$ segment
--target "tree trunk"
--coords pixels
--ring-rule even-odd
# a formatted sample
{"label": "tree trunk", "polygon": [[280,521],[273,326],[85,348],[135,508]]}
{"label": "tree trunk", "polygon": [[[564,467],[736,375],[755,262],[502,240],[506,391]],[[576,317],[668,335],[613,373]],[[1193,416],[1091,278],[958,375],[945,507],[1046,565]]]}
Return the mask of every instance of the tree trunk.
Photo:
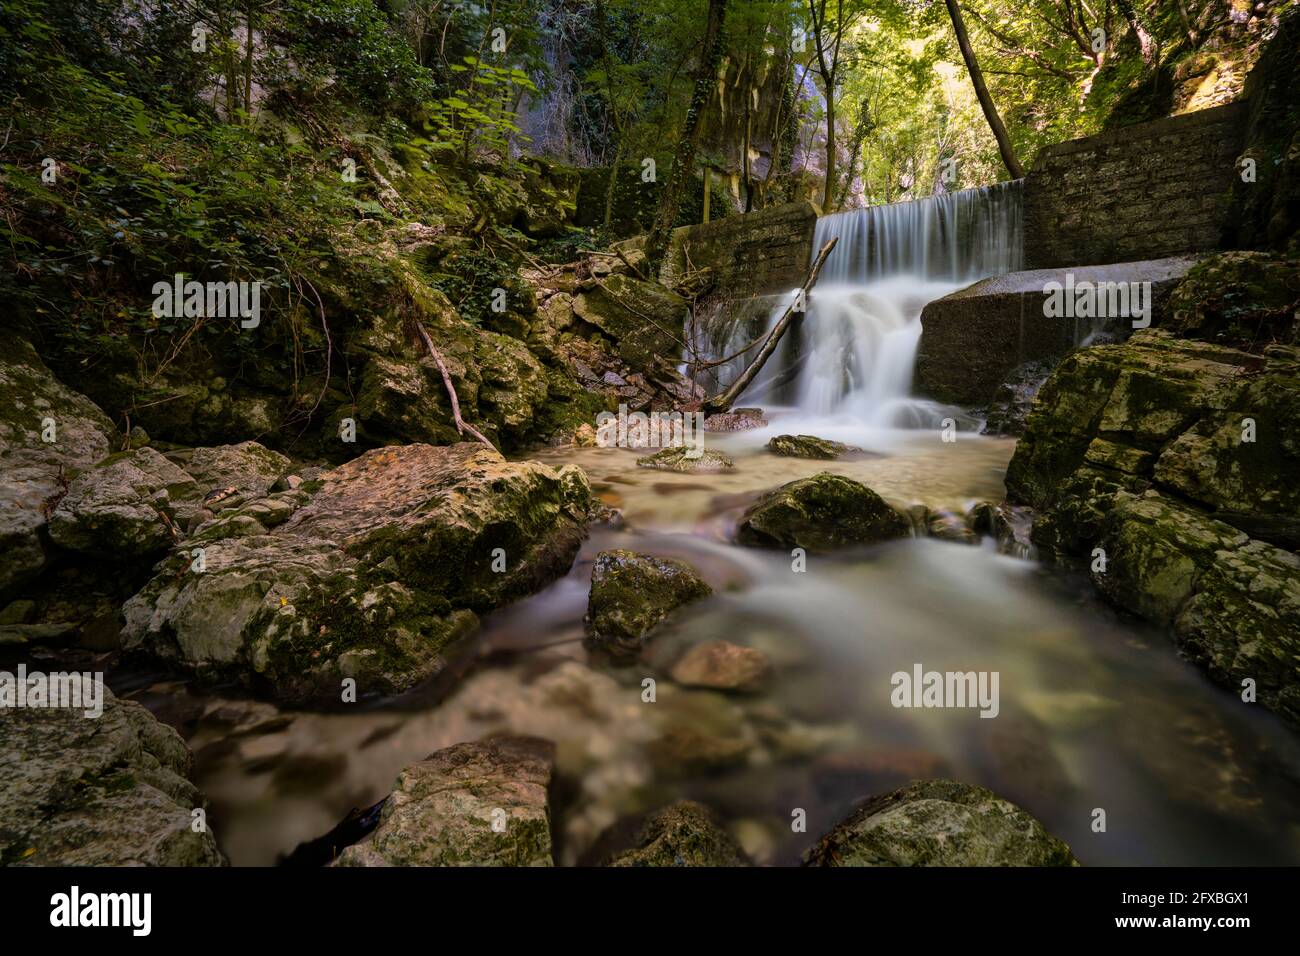
{"label": "tree trunk", "polygon": [[1143,26],[1136,13],[1132,0],[1117,0],[1118,7],[1138,40],[1144,63],[1149,65],[1153,62],[1155,53],[1153,37]]}
{"label": "tree trunk", "polygon": [[802,295],[793,299],[770,333],[753,361],[723,393],[705,400],[700,409],[707,414],[715,414],[729,411],[757,375],[774,352],[787,329],[791,326],[796,315],[803,315],[802,311],[796,312],[795,307],[801,297],[806,304],[808,291],[815,285],[825,261],[838,241],[838,237],[832,237],[821,249],[811,268],[808,276],[801,289]]}
{"label": "tree trunk", "polygon": [[678,144],[670,177],[661,196],[654,223],[645,246],[647,274],[653,277],[657,275],[680,207],[682,191],[692,175],[699,136],[699,121],[714,88],[723,32],[727,0],[709,0],[706,30],[701,58],[696,71],[694,88],[681,139]]}
{"label": "tree trunk", "polygon": [[836,118],[835,105],[834,83],[833,78],[827,80],[825,93],[826,99],[826,155],[825,182],[822,206],[822,212],[827,215],[834,210],[833,201],[833,192],[835,180],[836,158],[835,123]]}
{"label": "tree trunk", "polygon": [[963,58],[985,117],[997,141],[1002,159],[1012,178],[1023,178],[1024,171],[1016,156],[1008,133],[998,113],[986,86],[967,33],[957,0],[945,0]]}

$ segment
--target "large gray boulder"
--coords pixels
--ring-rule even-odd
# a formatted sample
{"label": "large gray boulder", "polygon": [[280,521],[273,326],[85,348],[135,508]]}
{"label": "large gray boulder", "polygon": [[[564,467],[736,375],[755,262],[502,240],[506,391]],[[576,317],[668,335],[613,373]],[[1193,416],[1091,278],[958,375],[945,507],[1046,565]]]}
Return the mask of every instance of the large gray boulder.
{"label": "large gray boulder", "polygon": [[205,799],[189,780],[192,758],[180,736],[135,702],[121,700],[104,687],[104,711],[98,718],[86,717],[83,709],[41,708],[0,710],[0,864],[59,866],[215,866],[224,862],[209,828],[195,825],[195,810],[205,809]]}
{"label": "large gray boulder", "polygon": [[1048,833],[1032,815],[981,787],[945,780],[924,780],[870,800],[825,836],[805,856],[806,866],[1078,866],[1067,844]]}
{"label": "large gray boulder", "polygon": [[86,471],[73,481],[51,515],[49,525],[50,538],[59,546],[71,551],[102,556],[140,557],[166,550],[177,538],[177,499],[194,498],[196,485],[193,478],[151,448],[145,447],[114,456]]}
{"label": "large gray boulder", "polygon": [[0,333],[0,601],[14,594],[43,569],[48,560],[45,530],[50,512],[75,476],[108,455],[120,438],[109,418],[92,401],[60,383],[42,362],[28,342],[10,333]]}
{"label": "large gray boulder", "polygon": [[533,462],[509,462],[484,444],[466,443],[450,446],[409,445],[375,449],[319,477],[319,489],[278,494],[273,528],[257,518],[257,500],[181,542],[177,555],[159,565],[157,576],[125,604],[124,647],[148,652],[198,675],[236,679],[288,702],[338,704],[343,678],[353,678],[360,696],[397,694],[436,674],[445,664],[444,651],[477,625],[476,615],[539,589],[568,570],[584,535],[591,500],[586,477],[575,467],[552,468]]}
{"label": "large gray boulder", "polygon": [[553,866],[548,790],[554,773],[554,744],[534,737],[500,737],[483,741],[455,744],[401,771],[382,811],[379,826],[367,841],[346,848],[335,863],[340,866]]}

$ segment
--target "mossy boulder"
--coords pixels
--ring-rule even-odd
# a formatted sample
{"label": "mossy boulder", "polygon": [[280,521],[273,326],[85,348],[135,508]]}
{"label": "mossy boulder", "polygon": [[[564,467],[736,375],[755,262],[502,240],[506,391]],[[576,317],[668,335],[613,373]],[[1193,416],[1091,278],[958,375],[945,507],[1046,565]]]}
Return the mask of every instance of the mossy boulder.
{"label": "mossy boulder", "polygon": [[[539,589],[567,571],[582,540],[591,503],[586,477],[574,466],[554,469],[532,462],[509,462],[482,444],[464,443],[452,446],[408,445],[373,450],[321,476],[307,503],[270,529],[215,537],[203,526],[158,568],[158,575],[125,605],[124,647],[149,653],[198,675],[237,680],[284,701],[328,706],[340,702],[342,678],[354,678],[359,697],[402,693],[441,670],[447,650],[476,626],[476,615]],[[203,548],[201,571],[194,567],[194,548]]]}
{"label": "mossy boulder", "polygon": [[650,282],[626,275],[616,274],[581,291],[573,300],[573,310],[576,316],[598,329],[613,341],[620,357],[636,370],[648,370],[656,367],[660,360],[680,354],[682,333],[688,306],[687,301],[656,282]]}
{"label": "mossy boulder", "polygon": [[164,551],[175,542],[177,534],[177,499],[195,499],[196,483],[192,477],[151,448],[145,447],[111,457],[77,477],[52,512],[49,524],[50,537],[59,546],[71,551],[107,557],[140,557]]}
{"label": "mossy boulder", "polygon": [[553,866],[549,794],[555,759],[555,744],[538,738],[513,736],[456,744],[402,770],[381,812],[379,825],[369,839],[344,849],[335,866]]}
{"label": "mossy boulder", "polygon": [[867,486],[846,477],[825,472],[791,482],[762,497],[743,514],[737,529],[736,540],[745,545],[790,549],[800,547],[813,552],[824,552],[857,545],[866,545],[909,536],[910,527],[906,519]]}
{"label": "mossy boulder", "polygon": [[766,447],[773,453],[782,456],[826,460],[834,460],[847,453],[861,450],[847,444],[808,435],[779,435],[770,439]]}
{"label": "mossy boulder", "polygon": [[1205,340],[1257,351],[1272,342],[1295,343],[1297,334],[1296,318],[1300,303],[1300,260],[1263,252],[1231,251],[1207,258],[1192,269],[1171,295],[1163,328],[1180,337]]}
{"label": "mossy boulder", "polygon": [[136,702],[123,700],[104,687],[103,714],[88,719],[83,708],[33,708],[0,714],[0,866],[216,866],[225,863],[210,829],[194,832],[192,811],[206,807],[205,799],[190,780],[192,757],[180,736]]}
{"label": "mossy boulder", "polygon": [[[1092,457],[1094,465],[1099,457],[1118,453],[1093,444],[1097,438],[1141,452],[1155,452],[1183,432],[1206,411],[1230,408],[1242,389],[1244,370],[1259,361],[1244,353],[1204,343],[1181,341],[1164,332],[1147,330],[1135,333],[1127,343],[1078,350],[1064,360],[1039,392],[1005,477],[1009,498],[1042,508],[1053,502],[1059,485]],[[1129,462],[1147,474],[1154,457]]]}
{"label": "mossy boulder", "polygon": [[599,553],[593,566],[592,579],[585,625],[589,643],[619,655],[631,655],[639,651],[653,630],[673,612],[684,605],[710,595],[712,590],[689,565],[679,561],[654,557],[625,550],[612,550]]}
{"label": "mossy boulder", "polygon": [[245,497],[265,494],[279,478],[290,469],[291,463],[287,457],[252,440],[234,444],[179,450],[168,455],[196,481],[199,492],[205,495],[214,490],[234,488],[236,493]]}
{"label": "mossy boulder", "polygon": [[717,823],[708,808],[694,801],[682,800],[669,805],[649,815],[637,832],[633,847],[614,855],[604,865],[615,867],[734,867],[751,865],[734,838]]}
{"label": "mossy boulder", "polygon": [[1078,866],[1067,844],[1050,834],[1031,814],[981,787],[948,780],[923,780],[870,800],[824,837],[805,855],[805,865],[877,867],[882,866],[972,866],[995,867],[1018,866]]}
{"label": "mossy boulder", "polygon": [[706,474],[730,470],[735,467],[733,459],[720,452],[709,448],[699,449],[699,454],[692,454],[692,450],[684,446],[668,447],[649,456],[636,459],[638,467],[692,474],[697,473]]}

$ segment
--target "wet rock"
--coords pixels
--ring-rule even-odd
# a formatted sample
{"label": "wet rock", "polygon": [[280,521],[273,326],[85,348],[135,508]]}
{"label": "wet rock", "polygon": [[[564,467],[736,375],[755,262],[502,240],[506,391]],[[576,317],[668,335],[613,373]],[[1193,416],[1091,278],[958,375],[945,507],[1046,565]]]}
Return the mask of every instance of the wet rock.
{"label": "wet rock", "polygon": [[977,544],[978,537],[964,516],[949,510],[942,510],[937,512],[931,512],[927,518],[926,528],[928,535],[940,540],[966,544]]}
{"label": "wet rock", "polygon": [[754,691],[762,688],[771,674],[771,663],[760,651],[720,640],[694,646],[685,653],[671,669],[671,678],[679,684],[723,690]]}
{"label": "wet rock", "polygon": [[752,741],[745,737],[723,737],[699,731],[693,726],[682,723],[674,723],[668,727],[660,737],[648,745],[647,751],[653,764],[660,774],[690,777],[723,772],[745,765],[753,748]]}
{"label": "wet rock", "polygon": [[49,525],[50,538],[62,548],[80,553],[105,556],[142,557],[167,549],[178,537],[176,499],[193,498],[196,488],[194,479],[153,449],[145,447],[108,458],[73,481],[51,515]]}
{"label": "wet rock", "polygon": [[654,628],[679,607],[712,594],[712,590],[686,563],[620,550],[600,552],[594,564],[587,613],[584,621],[589,641],[593,644],[622,655],[635,654],[642,646]]}
{"label": "wet rock", "polygon": [[[319,490],[286,521],[263,533],[182,542],[177,556],[159,566],[157,576],[124,605],[123,647],[147,652],[200,676],[237,680],[285,701],[338,704],[342,678],[354,678],[359,696],[399,694],[438,672],[445,664],[444,651],[475,627],[477,614],[541,588],[569,569],[584,534],[591,500],[586,479],[576,467],[554,469],[532,462],[510,462],[480,443],[447,446],[410,445],[373,450],[321,476]],[[203,547],[203,571],[194,570],[191,543]]]}
{"label": "wet rock", "polygon": [[44,535],[48,517],[76,474],[102,460],[119,441],[118,432],[105,414],[86,397],[64,386],[45,366],[27,341],[7,332],[0,332],[0,599],[13,596],[44,569],[48,559]]}
{"label": "wet rock", "polygon": [[682,800],[658,810],[646,819],[635,839],[635,846],[612,857],[604,865],[618,867],[723,867],[746,866],[750,864],[737,842],[717,824],[708,808],[694,801]]}
{"label": "wet rock", "polygon": [[1048,833],[1034,817],[984,788],[948,780],[924,780],[870,800],[818,842],[805,856],[805,865],[818,866],[1077,866],[1068,845]]}
{"label": "wet rock", "polygon": [[379,824],[368,841],[346,848],[337,859],[337,866],[552,866],[549,790],[554,768],[555,745],[535,737],[499,737],[477,742],[461,743],[438,751],[401,772],[382,811]]}
{"label": "wet rock", "polygon": [[189,780],[191,756],[180,736],[135,702],[122,700],[104,688],[104,713],[95,719],[84,716],[84,709],[48,708],[0,711],[0,865],[81,866],[216,866],[224,863],[210,829],[194,832],[192,810],[205,808],[205,799]]}
{"label": "wet rock", "polygon": [[734,468],[734,461],[726,455],[711,449],[703,448],[697,456],[690,454],[691,449],[681,446],[664,449],[652,455],[637,459],[638,467],[672,471],[683,473],[714,473]]}
{"label": "wet rock", "polygon": [[860,450],[850,445],[809,435],[782,435],[771,438],[766,447],[772,453],[788,457],[828,460],[834,460],[846,453]]}
{"label": "wet rock", "polygon": [[814,552],[823,552],[856,545],[864,545],[909,536],[908,521],[868,487],[845,477],[824,473],[789,483],[761,498],[744,513],[737,528],[737,541],[745,545],[786,548],[801,547]]}
{"label": "wet rock", "polygon": [[1022,364],[1014,369],[998,387],[989,406],[987,418],[982,433],[1000,436],[1018,436],[1023,432],[1026,419],[1038,392],[1049,376],[1052,368],[1051,362],[1033,361]]}

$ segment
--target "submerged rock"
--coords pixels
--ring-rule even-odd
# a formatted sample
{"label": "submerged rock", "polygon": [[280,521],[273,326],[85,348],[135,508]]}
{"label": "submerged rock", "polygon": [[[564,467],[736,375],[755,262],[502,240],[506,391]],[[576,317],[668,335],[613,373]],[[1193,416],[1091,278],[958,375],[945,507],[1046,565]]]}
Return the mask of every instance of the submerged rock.
{"label": "submerged rock", "polygon": [[[323,475],[308,502],[271,530],[209,540],[201,529],[125,607],[124,648],[146,651],[198,675],[238,680],[288,702],[338,704],[342,678],[355,678],[358,695],[390,695],[407,690],[444,667],[444,651],[476,626],[476,614],[535,591],[567,571],[584,536],[591,498],[585,476],[571,465],[556,470],[533,462],[509,462],[484,444],[466,443],[450,446],[414,445],[375,449]],[[195,568],[194,549],[202,547],[202,569]]]}
{"label": "submerged rock", "polygon": [[549,790],[554,770],[555,747],[551,742],[534,737],[508,736],[450,746],[401,771],[381,814],[379,823],[369,840],[344,849],[335,864],[339,866],[552,866]]}
{"label": "submerged rock", "polygon": [[808,435],[781,435],[771,438],[766,446],[769,451],[781,456],[827,460],[834,460],[849,452],[861,451],[855,447],[839,442]]}
{"label": "submerged rock", "polygon": [[673,680],[680,684],[724,690],[751,691],[759,689],[764,685],[771,673],[771,665],[765,654],[755,649],[719,640],[693,646],[674,664],[670,672]]}
{"label": "submerged rock", "polygon": [[726,455],[711,449],[702,449],[699,455],[692,456],[684,445],[664,449],[652,455],[637,459],[638,467],[666,470],[684,473],[713,473],[734,468],[734,461]]}
{"label": "submerged rock", "polygon": [[748,430],[765,426],[769,423],[763,416],[762,410],[758,408],[736,408],[727,412],[710,415],[705,420],[705,431],[716,432],[728,432]]}
{"label": "submerged rock", "polygon": [[983,788],[948,780],[923,780],[870,800],[824,837],[804,856],[808,866],[1078,866],[1068,846],[1045,830],[1030,814]]}
{"label": "submerged rock", "polygon": [[908,521],[867,486],[844,477],[825,472],[789,483],[761,498],[744,513],[737,528],[737,542],[747,545],[786,548],[801,547],[813,552],[823,552],[845,547],[870,544],[908,536],[910,532]]}
{"label": "submerged rock", "polygon": [[682,800],[669,805],[653,813],[646,819],[636,837],[634,847],[614,855],[604,865],[616,867],[730,867],[751,865],[735,839],[717,824],[708,808],[694,801]]}
{"label": "submerged rock", "polygon": [[209,828],[195,833],[193,810],[205,809],[205,799],[189,780],[192,758],[180,736],[135,702],[121,700],[104,687],[104,710],[100,717],[85,717],[84,709],[40,708],[0,710],[0,865],[71,866],[214,866],[225,863]]}
{"label": "submerged rock", "polygon": [[684,562],[659,558],[625,550],[612,550],[599,553],[593,566],[592,581],[585,623],[589,642],[620,654],[636,654],[656,626],[677,608],[711,594],[713,590]]}

